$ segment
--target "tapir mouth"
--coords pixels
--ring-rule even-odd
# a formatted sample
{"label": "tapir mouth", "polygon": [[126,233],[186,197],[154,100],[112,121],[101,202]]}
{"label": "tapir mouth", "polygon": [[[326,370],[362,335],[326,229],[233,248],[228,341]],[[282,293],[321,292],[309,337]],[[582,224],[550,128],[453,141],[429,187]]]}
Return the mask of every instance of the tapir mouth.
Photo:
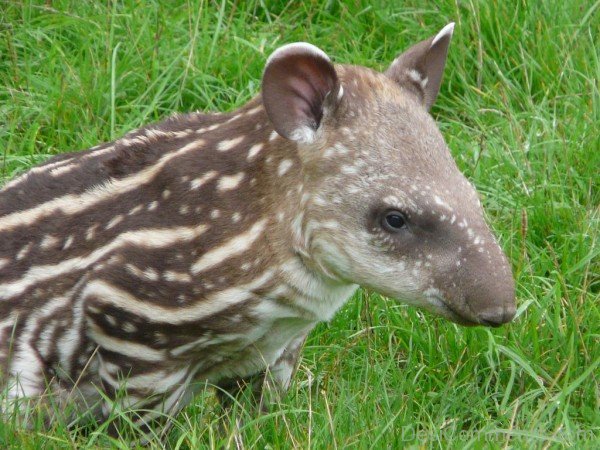
{"label": "tapir mouth", "polygon": [[438,296],[433,296],[429,298],[432,300],[432,305],[438,308],[443,316],[449,320],[460,325],[465,326],[477,326],[482,324],[472,320],[459,313],[453,308],[443,299]]}

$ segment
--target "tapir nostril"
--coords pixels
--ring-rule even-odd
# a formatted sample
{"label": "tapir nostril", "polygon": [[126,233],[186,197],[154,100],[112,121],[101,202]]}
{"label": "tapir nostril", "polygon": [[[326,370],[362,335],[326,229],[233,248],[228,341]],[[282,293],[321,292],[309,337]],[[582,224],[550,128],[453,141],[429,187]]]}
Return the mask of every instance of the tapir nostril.
{"label": "tapir nostril", "polygon": [[515,314],[515,308],[513,304],[511,306],[503,308],[495,308],[491,310],[482,312],[477,316],[481,324],[492,327],[498,327],[504,324],[510,322],[514,318]]}

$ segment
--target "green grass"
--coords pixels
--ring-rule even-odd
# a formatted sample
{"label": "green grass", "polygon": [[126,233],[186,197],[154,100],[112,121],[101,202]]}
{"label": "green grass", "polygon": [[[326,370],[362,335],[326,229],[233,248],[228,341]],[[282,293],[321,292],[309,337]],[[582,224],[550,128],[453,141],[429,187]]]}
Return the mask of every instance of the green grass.
{"label": "green grass", "polygon": [[[384,69],[400,50],[433,34],[450,21],[457,22],[442,90],[433,112],[460,167],[481,191],[488,216],[513,264],[518,290],[518,319],[502,329],[464,329],[370,293],[361,292],[329,323],[318,326],[307,343],[300,369],[287,397],[270,414],[255,416],[243,398],[235,411],[243,423],[240,433],[245,448],[397,448],[408,446],[423,448],[600,448],[600,268],[599,264],[600,96],[600,2],[578,0],[518,1],[463,0],[386,2],[351,1],[247,2],[189,0],[178,2],[139,1],[115,2],[0,0],[0,177],[5,180],[56,153],[89,147],[177,111],[235,109],[257,93],[265,57],[281,44],[299,40],[314,42],[337,60]],[[128,437],[111,442],[102,424],[70,429],[58,421],[49,431],[40,426],[26,431],[11,423],[0,424],[0,448],[48,448],[129,447]],[[231,418],[223,419],[209,394],[200,396],[174,420],[175,425],[164,440],[174,449],[232,446]]]}

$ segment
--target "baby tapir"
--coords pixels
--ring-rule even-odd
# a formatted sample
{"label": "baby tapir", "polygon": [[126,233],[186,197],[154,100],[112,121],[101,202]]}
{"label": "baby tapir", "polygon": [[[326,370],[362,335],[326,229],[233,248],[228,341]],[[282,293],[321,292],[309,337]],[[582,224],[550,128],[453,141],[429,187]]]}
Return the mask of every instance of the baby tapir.
{"label": "baby tapir", "polygon": [[261,95],[233,113],[179,115],[132,132],[117,141],[80,152],[58,156],[6,184],[0,194],[0,370],[3,374],[5,412],[15,399],[39,399],[44,394],[108,415],[115,395],[125,390],[124,405],[144,409],[137,420],[143,424],[164,413],[173,413],[186,404],[197,386],[207,382],[232,390],[244,379],[269,373],[269,384],[284,390],[288,385],[305,337],[318,321],[329,320],[359,285],[436,313],[460,324],[499,326],[515,316],[514,284],[509,263],[486,224],[476,191],[459,171],[429,111],[438,93],[453,28],[451,23],[434,36],[417,44],[394,60],[385,73],[349,65],[334,65],[323,51],[307,43],[293,43],[277,49],[265,63]]}

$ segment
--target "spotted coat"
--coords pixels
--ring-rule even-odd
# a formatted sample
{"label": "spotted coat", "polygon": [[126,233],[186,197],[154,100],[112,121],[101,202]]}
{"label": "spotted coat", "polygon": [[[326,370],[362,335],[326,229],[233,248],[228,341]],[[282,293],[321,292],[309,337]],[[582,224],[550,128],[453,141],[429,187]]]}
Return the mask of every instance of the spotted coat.
{"label": "spotted coat", "polygon": [[165,412],[177,412],[205,382],[229,387],[267,370],[278,388],[286,389],[306,334],[320,321],[330,319],[360,284],[462,323],[497,325],[514,317],[514,288],[509,264],[486,225],[476,191],[459,172],[428,110],[436,97],[453,27],[449,25],[435,36],[420,43],[398,57],[384,74],[360,66],[334,65],[320,49],[304,43],[283,46],[267,60],[262,94],[231,114],[183,114],[129,133],[119,140],[84,151],[60,155],[7,183],[0,193],[0,372],[8,389],[3,408],[8,411],[12,400],[55,394],[60,402],[74,402],[101,415],[109,415],[110,402],[100,402],[101,390],[111,399],[125,389],[124,405],[145,408],[136,420],[144,424]]}

